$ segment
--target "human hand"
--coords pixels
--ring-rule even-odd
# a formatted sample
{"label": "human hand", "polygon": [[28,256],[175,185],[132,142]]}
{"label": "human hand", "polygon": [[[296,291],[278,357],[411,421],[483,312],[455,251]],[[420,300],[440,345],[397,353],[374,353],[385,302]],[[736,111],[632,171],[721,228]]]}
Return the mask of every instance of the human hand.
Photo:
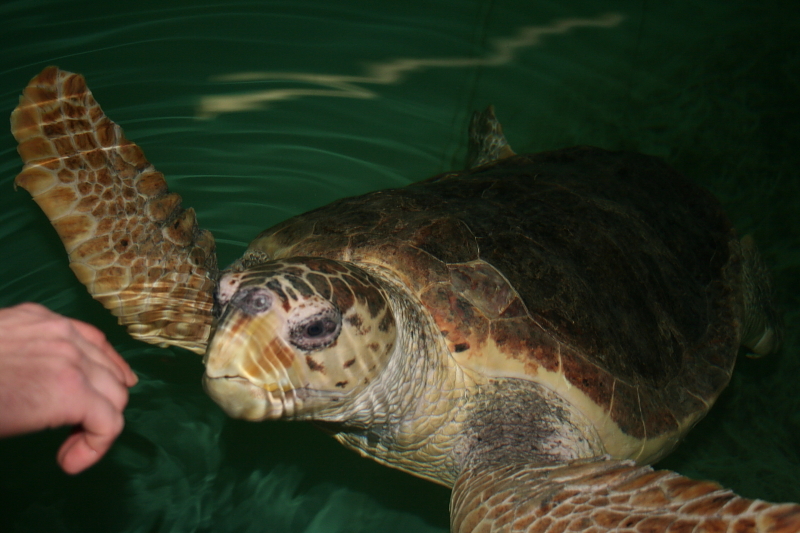
{"label": "human hand", "polygon": [[128,402],[128,388],[136,384],[138,379],[129,366],[107,341],[103,333],[91,325],[57,314],[38,304],[27,303],[0,310],[0,438],[65,425],[74,425],[76,429],[61,446],[57,456],[58,462],[66,473],[77,473],[96,463],[107,451],[124,426],[123,410]]}

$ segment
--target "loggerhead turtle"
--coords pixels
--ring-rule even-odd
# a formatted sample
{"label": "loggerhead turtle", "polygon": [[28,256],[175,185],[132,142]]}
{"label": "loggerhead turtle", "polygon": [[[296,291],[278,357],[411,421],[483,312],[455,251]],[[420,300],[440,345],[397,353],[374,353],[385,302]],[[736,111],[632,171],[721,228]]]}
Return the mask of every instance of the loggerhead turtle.
{"label": "loggerhead turtle", "polygon": [[217,271],[213,240],[141,152],[101,110],[80,76],[49,67],[30,82],[10,120],[25,165],[15,182],[31,193],[63,239],[74,273],[137,339],[205,353],[204,387],[229,415],[250,420],[291,419],[321,421],[342,444],[382,463],[453,488],[450,523],[454,532],[503,531],[800,532],[800,506],[747,500],[709,483],[644,466],[666,455],[707,411],[729,380],[740,343],[761,355],[775,350],[780,339],[766,274],[751,240],[739,241],[716,200],[653,157],[581,147],[529,155],[513,154],[491,109],[475,115],[470,130],[470,169],[446,173],[406,187],[344,199],[286,221],[258,235],[241,258],[221,273]]}

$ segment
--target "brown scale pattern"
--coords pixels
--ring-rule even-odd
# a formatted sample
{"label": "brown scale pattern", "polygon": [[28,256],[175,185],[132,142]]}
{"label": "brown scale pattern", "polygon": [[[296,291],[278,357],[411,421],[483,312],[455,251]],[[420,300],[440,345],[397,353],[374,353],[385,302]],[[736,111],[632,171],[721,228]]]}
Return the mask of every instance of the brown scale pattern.
{"label": "brown scale pattern", "polygon": [[[386,299],[378,283],[368,275],[357,268],[321,257],[295,257],[272,261],[250,267],[243,276],[241,286],[265,286],[276,292],[281,298],[296,300],[319,295],[331,301],[343,316],[347,315],[351,308],[358,303],[366,307],[369,317],[374,319],[387,310]],[[361,320],[361,317],[355,318],[349,320]],[[390,319],[384,315],[384,320]]]}
{"label": "brown scale pattern", "polygon": [[654,471],[648,467],[638,467],[629,462],[607,461],[603,460],[556,467],[539,467],[515,464],[488,470],[474,470],[463,473],[456,482],[451,503],[451,529],[453,533],[497,533],[514,532],[537,533],[559,533],[573,531],[601,533],[614,531],[620,533],[797,533],[800,529],[800,504],[775,504],[742,498],[714,483],[692,480],[669,471]]}
{"label": "brown scale pattern", "polygon": [[[394,273],[429,310],[450,349],[464,361],[477,361],[490,340],[498,345],[503,357],[523,362],[533,377],[539,368],[562,371],[565,378],[603,408],[627,435],[642,439],[665,435],[676,440],[688,421],[705,413],[728,381],[739,343],[738,318],[741,312],[740,255],[734,231],[715,199],[707,192],[691,184],[656,158],[583,146],[551,152],[512,157],[484,167],[438,176],[403,188],[344,199],[286,221],[266,231],[251,245],[257,250],[299,255],[316,255],[378,265]],[[497,361],[481,360],[479,368],[491,368]],[[347,238],[347,248],[338,247]]]}
{"label": "brown scale pattern", "polygon": [[133,336],[151,343],[177,345],[199,353],[204,352],[211,325],[212,293],[216,275],[215,243],[210,233],[199,229],[193,209],[183,210],[179,194],[169,192],[164,178],[146,159],[139,147],[126,139],[120,127],[106,117],[79,75],[48,67],[30,81],[11,117],[12,132],[19,143],[18,151],[25,164],[15,183],[28,191],[50,220],[68,252],[73,270],[89,292],[125,324]]}

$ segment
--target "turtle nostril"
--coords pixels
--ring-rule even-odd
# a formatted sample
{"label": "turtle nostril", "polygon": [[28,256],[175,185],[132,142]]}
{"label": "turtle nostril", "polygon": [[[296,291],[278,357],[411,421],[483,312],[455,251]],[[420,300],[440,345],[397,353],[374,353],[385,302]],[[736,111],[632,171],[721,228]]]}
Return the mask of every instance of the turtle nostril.
{"label": "turtle nostril", "polygon": [[256,315],[268,311],[271,307],[273,298],[269,291],[265,289],[251,287],[238,291],[231,300],[230,305],[249,315]]}

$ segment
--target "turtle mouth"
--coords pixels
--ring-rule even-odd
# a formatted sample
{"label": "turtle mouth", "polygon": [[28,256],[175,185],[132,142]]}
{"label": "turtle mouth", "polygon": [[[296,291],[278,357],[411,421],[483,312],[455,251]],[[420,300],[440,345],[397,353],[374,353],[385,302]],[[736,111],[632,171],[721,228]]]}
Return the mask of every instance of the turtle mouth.
{"label": "turtle mouth", "polygon": [[335,404],[341,399],[342,394],[330,391],[313,389],[308,385],[299,388],[288,381],[284,384],[277,382],[266,384],[256,384],[249,380],[240,376],[225,376],[213,377],[205,374],[203,378],[203,386],[207,394],[231,417],[252,421],[313,418],[304,407],[321,402]]}
{"label": "turtle mouth", "polygon": [[239,376],[228,376],[212,377],[207,374],[203,376],[203,385],[207,394],[231,417],[253,421],[272,420],[287,418],[292,418],[295,413],[299,398],[296,389],[291,386],[282,387],[277,383],[264,386],[259,386],[246,379]]}

